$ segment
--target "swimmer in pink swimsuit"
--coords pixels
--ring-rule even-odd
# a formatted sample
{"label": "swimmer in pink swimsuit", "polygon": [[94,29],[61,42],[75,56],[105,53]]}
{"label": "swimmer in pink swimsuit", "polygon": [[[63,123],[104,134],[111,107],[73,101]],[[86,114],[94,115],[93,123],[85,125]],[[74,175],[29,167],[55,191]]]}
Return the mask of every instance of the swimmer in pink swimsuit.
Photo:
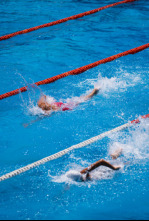
{"label": "swimmer in pink swimsuit", "polygon": [[73,108],[81,103],[86,101],[90,99],[99,92],[99,89],[95,88],[89,95],[83,96],[82,95],[81,100],[80,102],[76,102],[74,105],[74,103],[71,105],[67,103],[57,102],[50,103],[47,101],[47,97],[46,95],[42,96],[38,102],[38,106],[44,111],[49,114],[54,111],[63,111],[72,110]]}
{"label": "swimmer in pink swimsuit", "polygon": [[[78,105],[81,103],[82,103],[90,99],[99,92],[100,88],[96,88],[88,95],[79,97],[81,98],[80,101],[67,103],[51,101],[49,101],[48,96],[44,95],[41,97],[37,103],[39,108],[41,108],[44,112],[45,115],[48,116],[52,114],[53,112],[60,111],[65,111],[72,110]],[[31,121],[32,122],[30,122],[22,125],[26,128],[36,122],[42,119],[41,116],[36,119]]]}

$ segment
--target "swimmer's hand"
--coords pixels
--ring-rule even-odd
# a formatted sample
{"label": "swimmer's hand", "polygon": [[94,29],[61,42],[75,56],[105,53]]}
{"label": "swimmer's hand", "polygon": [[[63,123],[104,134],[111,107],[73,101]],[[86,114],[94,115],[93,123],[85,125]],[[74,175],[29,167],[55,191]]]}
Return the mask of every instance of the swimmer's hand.
{"label": "swimmer's hand", "polygon": [[30,124],[29,123],[26,123],[22,125],[24,126],[22,127],[27,128]]}
{"label": "swimmer's hand", "polygon": [[97,86],[94,90],[94,95],[97,95],[99,93],[100,87],[97,88]]}
{"label": "swimmer's hand", "polygon": [[117,166],[116,168],[115,166],[115,170],[120,170],[121,168],[121,166]]}

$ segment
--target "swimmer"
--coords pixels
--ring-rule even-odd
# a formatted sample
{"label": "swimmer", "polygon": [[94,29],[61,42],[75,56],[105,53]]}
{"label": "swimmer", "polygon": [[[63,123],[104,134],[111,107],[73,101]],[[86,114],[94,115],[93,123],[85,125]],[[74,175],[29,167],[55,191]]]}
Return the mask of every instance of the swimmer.
{"label": "swimmer", "polygon": [[[80,99],[80,101],[69,104],[68,103],[56,102],[49,102],[48,96],[44,95],[41,97],[37,103],[39,108],[44,111],[44,114],[48,117],[52,115],[52,113],[56,112],[57,111],[64,111],[71,110],[76,106],[90,99],[98,93],[100,89],[100,87],[96,88],[89,94],[85,96],[81,96]],[[45,118],[42,116],[38,116],[37,119],[31,121],[31,122],[23,124],[24,128],[26,128],[32,125],[32,124],[41,120]]]}
{"label": "swimmer", "polygon": [[[72,110],[72,109],[71,105],[67,104],[68,103],[57,102],[49,103],[46,95],[45,95],[41,97],[38,102],[38,107],[42,109],[46,114],[50,114],[54,111],[59,111],[59,110],[63,111]],[[80,101],[76,102],[75,105],[75,106],[80,104],[81,103],[82,103],[90,99],[94,96],[99,92],[100,88],[96,88],[88,95],[79,97],[81,98]]]}
{"label": "swimmer", "polygon": [[90,173],[101,166],[104,166],[113,170],[116,171],[121,169],[121,167],[119,166],[115,167],[117,166],[114,166],[108,162],[102,159],[103,160],[100,160],[86,168],[81,171],[80,172],[81,176],[82,174],[82,181],[84,182],[92,179],[91,175],[90,174]]}
{"label": "swimmer", "polygon": [[[108,162],[102,159],[103,160],[100,160],[96,162],[88,167],[79,172],[75,171],[74,171],[72,175],[72,173],[68,173],[67,176],[70,178],[75,180],[76,181],[84,182],[89,181],[93,180],[92,179],[91,175],[90,173],[101,166],[104,166],[111,169],[115,171],[119,170],[122,168],[119,166],[114,166]],[[117,150],[111,155],[112,159],[116,160],[122,153],[122,148],[121,148]]]}

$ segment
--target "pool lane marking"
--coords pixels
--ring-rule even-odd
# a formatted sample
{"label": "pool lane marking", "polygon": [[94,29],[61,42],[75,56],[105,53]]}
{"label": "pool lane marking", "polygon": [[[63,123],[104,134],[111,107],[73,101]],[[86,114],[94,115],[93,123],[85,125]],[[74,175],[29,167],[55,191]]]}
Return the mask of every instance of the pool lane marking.
{"label": "pool lane marking", "polygon": [[[51,161],[54,160],[55,160],[65,155],[71,151],[73,150],[82,148],[91,144],[108,136],[113,133],[115,133],[121,131],[130,127],[136,124],[140,123],[140,119],[139,119],[132,121],[125,124],[109,131],[101,134],[92,138],[89,139],[76,145],[74,145],[64,150],[52,155],[35,162],[26,166],[9,173],[6,174],[0,177],[0,182],[11,178],[21,174],[34,168]],[[149,114],[141,117],[142,119],[146,119],[149,118]]]}
{"label": "pool lane marking", "polygon": [[[104,64],[115,60],[121,57],[126,56],[131,54],[135,54],[148,48],[149,48],[149,43],[146,44],[138,47],[137,47],[121,53],[117,54],[101,60],[95,62],[84,66],[58,75],[52,77],[35,83],[35,85],[40,86],[40,85],[49,84],[54,82],[60,79],[67,77],[67,76],[76,75],[86,72],[86,71],[96,67],[102,64]],[[13,96],[26,91],[28,90],[28,87],[26,86],[19,89],[14,90],[10,92],[8,92],[4,94],[0,95],[0,100]]]}
{"label": "pool lane marking", "polygon": [[98,12],[105,9],[116,6],[121,4],[128,3],[136,1],[137,0],[125,0],[115,3],[105,6],[89,11],[75,15],[65,18],[55,21],[41,25],[27,29],[19,31],[9,34],[5,35],[0,37],[0,41],[6,40],[16,36],[19,35],[25,34],[30,32],[35,31],[39,29],[52,26],[67,22],[67,21],[72,20],[73,20],[84,17],[85,16],[87,16]]}

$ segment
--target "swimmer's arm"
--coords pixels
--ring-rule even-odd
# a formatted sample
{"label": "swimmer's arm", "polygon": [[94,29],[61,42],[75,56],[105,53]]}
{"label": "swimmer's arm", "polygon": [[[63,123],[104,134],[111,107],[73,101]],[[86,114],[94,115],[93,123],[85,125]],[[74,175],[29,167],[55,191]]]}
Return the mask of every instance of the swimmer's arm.
{"label": "swimmer's arm", "polygon": [[97,95],[100,89],[99,88],[95,88],[91,93],[85,96],[80,97],[84,100],[82,101],[86,101],[90,99],[96,95]]}
{"label": "swimmer's arm", "polygon": [[97,95],[100,89],[101,88],[95,88],[91,93],[85,96],[81,96],[80,99],[81,100],[76,103],[77,105],[82,103],[90,99],[94,96]]}
{"label": "swimmer's arm", "polygon": [[93,164],[87,168],[86,168],[79,173],[84,174],[88,172],[91,172],[97,168],[101,166],[104,166],[109,168],[113,170],[119,170],[120,168],[121,167],[116,167],[111,164],[108,162],[104,160],[99,160],[99,161]]}

